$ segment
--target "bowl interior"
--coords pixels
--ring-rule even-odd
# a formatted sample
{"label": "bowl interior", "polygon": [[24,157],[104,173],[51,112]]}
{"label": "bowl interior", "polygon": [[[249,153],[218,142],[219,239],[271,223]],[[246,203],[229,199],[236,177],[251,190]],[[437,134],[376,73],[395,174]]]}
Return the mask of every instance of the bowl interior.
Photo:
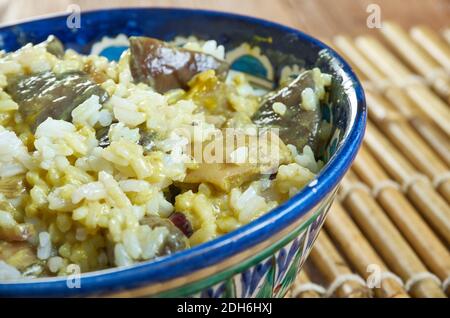
{"label": "bowl interior", "polygon": [[[83,13],[80,18],[81,28],[68,28],[68,16],[55,16],[0,28],[0,50],[13,51],[30,42],[37,43],[44,41],[51,34],[57,36],[65,46],[84,54],[96,53],[115,60],[127,46],[126,36],[143,35],[169,40],[193,35],[200,39],[215,39],[233,53],[229,60],[233,69],[243,71],[267,83],[275,83],[285,72],[294,74],[293,69],[310,68],[318,66],[321,70],[334,76],[329,105],[323,105],[323,119],[329,122],[332,127],[330,138],[320,154],[321,158],[328,162],[317,178],[317,186],[305,188],[297,195],[256,221],[216,240],[156,261],[139,264],[130,268],[109,270],[83,275],[85,290],[113,288],[115,284],[139,284],[139,279],[148,283],[159,282],[194,271],[200,267],[213,265],[217,261],[225,259],[268,238],[305,214],[334,189],[351,163],[361,142],[365,124],[365,104],[361,86],[348,65],[337,54],[320,42],[298,31],[274,23],[252,18],[210,11],[175,9],[131,9],[124,9],[95,11]],[[33,290],[46,290],[48,294],[58,294],[66,287],[63,279],[44,279],[31,283],[14,283],[16,294],[25,294]],[[84,292],[79,290],[74,293]]]}
{"label": "bowl interior", "polygon": [[57,36],[67,48],[73,49],[82,54],[99,54],[116,61],[128,46],[127,36],[144,35],[170,41],[176,38],[186,38],[193,36],[202,40],[212,39],[225,46],[229,61],[232,69],[242,71],[275,88],[281,75],[295,77],[299,70],[317,66],[324,72],[333,74],[335,79],[331,90],[330,103],[322,105],[323,119],[332,124],[331,136],[316,155],[326,162],[336,150],[339,143],[343,138],[349,123],[350,104],[342,87],[343,78],[339,75],[340,67],[335,65],[334,57],[319,43],[310,38],[299,38],[296,33],[287,31],[287,28],[270,28],[271,23],[254,23],[254,19],[232,19],[228,16],[210,13],[205,15],[199,11],[152,9],[137,9],[133,10],[110,10],[90,12],[81,15],[79,28],[73,26],[73,16],[50,18],[0,29],[0,48],[11,52],[28,43],[38,43],[43,41],[51,34]]}

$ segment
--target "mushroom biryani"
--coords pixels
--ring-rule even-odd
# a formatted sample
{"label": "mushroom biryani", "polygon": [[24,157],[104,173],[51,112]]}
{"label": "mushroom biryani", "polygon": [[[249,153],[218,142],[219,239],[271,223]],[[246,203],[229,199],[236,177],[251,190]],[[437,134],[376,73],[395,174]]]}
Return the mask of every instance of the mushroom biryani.
{"label": "mushroom biryani", "polygon": [[314,178],[324,163],[315,159],[318,149],[329,139],[330,125],[323,121],[320,105],[326,102],[332,77],[315,68],[281,80],[279,87],[270,91],[253,83],[246,74],[232,70],[226,61],[224,47],[213,41],[177,41],[170,43],[147,37],[129,37],[130,48],[124,52],[117,63],[97,55],[86,56],[65,48],[57,38],[51,37],[38,45],[29,44],[14,52],[0,52],[0,280],[67,275],[69,266],[74,264],[83,272],[127,265],[156,258],[206,242],[252,221],[294,195]]}

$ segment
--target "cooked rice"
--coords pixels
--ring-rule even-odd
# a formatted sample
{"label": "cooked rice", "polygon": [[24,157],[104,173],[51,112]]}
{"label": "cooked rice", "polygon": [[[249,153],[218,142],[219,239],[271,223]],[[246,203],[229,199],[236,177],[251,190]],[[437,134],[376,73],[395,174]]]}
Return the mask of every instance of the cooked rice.
{"label": "cooked rice", "polygon": [[[202,143],[210,140],[218,131],[226,116],[198,106],[193,99],[180,98],[185,92],[169,92],[161,95],[147,85],[134,83],[128,65],[129,56],[125,53],[117,64],[98,56],[82,56],[69,49],[61,60],[57,58],[42,47],[29,45],[16,52],[0,57],[0,178],[17,176],[23,179],[27,189],[16,198],[8,198],[0,194],[0,229],[26,223],[33,224],[36,232],[29,240],[36,252],[36,257],[44,267],[43,275],[65,275],[70,264],[77,264],[83,272],[115,266],[124,266],[156,257],[170,234],[165,227],[151,228],[139,222],[145,217],[154,215],[167,218],[175,211],[185,214],[193,229],[193,235],[188,239],[191,245],[200,244],[229,232],[255,219],[296,193],[310,181],[321,168],[311,149],[306,146],[300,155],[294,146],[288,146],[293,156],[288,163],[280,165],[275,180],[262,177],[225,192],[219,191],[209,184],[200,182],[197,189],[184,189],[170,202],[166,195],[172,185],[183,182],[188,168],[195,168],[196,161],[182,149],[190,142]],[[48,118],[38,126],[34,134],[27,129],[18,111],[18,106],[4,90],[8,82],[14,76],[51,70],[55,73],[83,70],[88,64],[93,72],[106,78],[101,84],[110,97],[106,103],[101,104],[99,96],[93,95],[72,111],[72,122]],[[256,93],[242,74],[231,73],[226,84],[235,87],[227,96],[230,105],[237,115],[229,120],[231,126],[244,129],[254,127],[249,119],[258,107]],[[332,78],[316,69],[318,91],[304,90],[302,106],[310,111],[317,106]],[[224,47],[214,41],[198,42],[184,42],[185,48],[210,54],[221,60],[225,59]],[[16,279],[26,273],[0,260],[0,280]],[[162,138],[146,150],[138,143],[143,129],[150,130]],[[110,145],[104,148],[100,147],[95,128],[111,126],[108,135]],[[232,151],[231,162],[245,162],[249,155],[247,146]],[[277,113],[284,114],[287,106],[278,104],[273,106]],[[208,80],[214,73],[205,72],[199,80]],[[200,134],[193,134],[193,126],[200,130]]]}

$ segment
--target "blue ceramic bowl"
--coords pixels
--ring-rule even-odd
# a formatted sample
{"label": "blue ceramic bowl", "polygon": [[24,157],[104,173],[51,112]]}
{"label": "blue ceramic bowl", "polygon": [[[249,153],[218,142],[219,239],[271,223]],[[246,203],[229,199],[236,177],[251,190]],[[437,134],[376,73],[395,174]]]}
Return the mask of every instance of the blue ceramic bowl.
{"label": "blue ceramic bowl", "polygon": [[62,278],[52,278],[0,284],[0,296],[62,296],[97,295],[144,296],[259,297],[282,297],[288,290],[305,260],[322,226],[338,185],[355,157],[363,137],[366,121],[366,108],[363,90],[351,68],[336,52],[317,40],[299,31],[274,23],[250,17],[210,11],[178,9],[144,9],[130,8],[85,12],[80,15],[80,28],[69,28],[75,26],[78,20],[61,15],[21,23],[0,28],[0,49],[11,51],[19,48],[28,42],[37,43],[46,39],[48,35],[54,34],[68,47],[85,54],[92,52],[116,59],[125,48],[127,44],[122,35],[146,35],[171,41],[176,36],[195,36],[201,39],[215,39],[232,52],[232,68],[249,73],[269,81],[276,81],[284,67],[295,65],[308,68],[316,66],[323,71],[334,75],[330,98],[330,107],[323,108],[324,118],[332,124],[333,133],[328,145],[322,156],[327,163],[316,179],[299,193],[272,211],[253,222],[217,239],[170,256],[124,268],[117,268]]}

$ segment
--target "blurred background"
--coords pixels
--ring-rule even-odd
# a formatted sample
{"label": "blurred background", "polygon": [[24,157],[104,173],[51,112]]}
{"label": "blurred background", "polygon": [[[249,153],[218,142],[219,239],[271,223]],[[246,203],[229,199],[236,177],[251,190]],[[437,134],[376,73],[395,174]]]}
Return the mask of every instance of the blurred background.
{"label": "blurred background", "polygon": [[69,4],[78,4],[82,10],[88,10],[109,7],[132,6],[147,6],[203,8],[233,12],[260,17],[285,24],[300,29],[320,38],[325,39],[340,33],[354,35],[369,31],[365,23],[369,14],[365,11],[370,4],[376,4],[380,6],[382,19],[394,19],[404,27],[408,27],[418,24],[426,23],[435,29],[439,29],[447,26],[450,15],[450,0],[444,0],[309,0],[99,0],[95,1],[87,0],[41,0],[37,1],[29,0],[0,0],[0,23],[12,22],[21,19],[58,12],[64,12]]}

